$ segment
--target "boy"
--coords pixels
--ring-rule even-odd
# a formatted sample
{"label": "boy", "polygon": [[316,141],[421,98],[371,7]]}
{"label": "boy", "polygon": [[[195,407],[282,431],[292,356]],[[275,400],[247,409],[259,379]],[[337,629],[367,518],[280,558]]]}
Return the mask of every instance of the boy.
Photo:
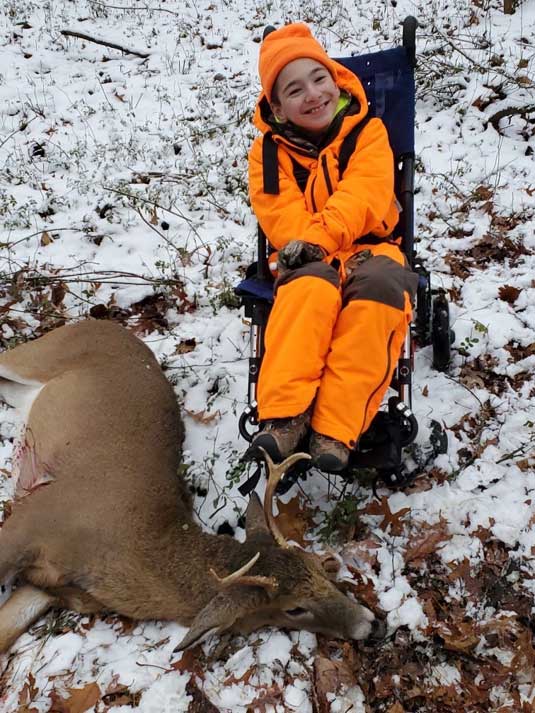
{"label": "boy", "polygon": [[[367,119],[367,98],[359,80],[348,70],[331,59],[303,23],[293,23],[268,34],[260,48],[259,71],[262,89],[253,121],[263,135],[254,141],[249,156],[250,199],[260,225],[278,255],[270,257],[270,267],[276,260],[278,272],[274,303],[265,334],[265,352],[256,393],[262,430],[253,438],[253,446],[262,447],[278,462],[295,450],[310,431],[309,451],[316,466],[325,471],[340,472],[379,408],[397,362],[411,315],[411,301],[417,287],[417,276],[408,269],[393,232],[399,218],[394,191],[394,161],[386,130],[380,119]],[[349,133],[357,134],[356,145],[341,176],[341,147]]]}

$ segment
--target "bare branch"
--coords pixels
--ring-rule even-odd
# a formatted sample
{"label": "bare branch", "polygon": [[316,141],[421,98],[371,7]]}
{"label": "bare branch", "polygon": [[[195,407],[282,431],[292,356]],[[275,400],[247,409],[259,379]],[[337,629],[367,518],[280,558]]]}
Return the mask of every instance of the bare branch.
{"label": "bare branch", "polygon": [[118,50],[126,54],[131,54],[146,59],[151,55],[147,52],[140,52],[140,51],[125,47],[107,40],[96,38],[81,32],[68,30],[61,30],[60,33],[65,36],[69,36],[81,39]]}

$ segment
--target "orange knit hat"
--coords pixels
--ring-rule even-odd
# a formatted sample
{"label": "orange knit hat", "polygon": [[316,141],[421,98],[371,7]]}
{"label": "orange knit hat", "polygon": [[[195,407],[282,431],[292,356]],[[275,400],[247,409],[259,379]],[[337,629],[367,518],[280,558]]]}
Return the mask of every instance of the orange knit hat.
{"label": "orange knit hat", "polygon": [[336,64],[328,55],[322,46],[313,36],[307,25],[303,23],[294,23],[285,26],[268,34],[261,44],[259,60],[259,75],[263,90],[269,102],[271,102],[272,90],[280,71],[289,63],[294,60],[304,58],[311,58],[326,66],[335,80],[337,75]]}

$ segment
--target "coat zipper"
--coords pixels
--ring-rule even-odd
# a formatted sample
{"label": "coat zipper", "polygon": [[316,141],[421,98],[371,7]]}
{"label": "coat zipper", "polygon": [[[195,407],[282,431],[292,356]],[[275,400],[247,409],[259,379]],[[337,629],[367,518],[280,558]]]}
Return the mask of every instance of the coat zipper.
{"label": "coat zipper", "polygon": [[317,175],[315,175],[312,182],[311,187],[311,200],[314,213],[318,212],[317,209],[316,203],[314,197],[314,188],[317,177]]}
{"label": "coat zipper", "polygon": [[327,188],[330,197],[333,193],[333,189],[327,165],[327,157],[324,153],[321,158],[322,167]]}

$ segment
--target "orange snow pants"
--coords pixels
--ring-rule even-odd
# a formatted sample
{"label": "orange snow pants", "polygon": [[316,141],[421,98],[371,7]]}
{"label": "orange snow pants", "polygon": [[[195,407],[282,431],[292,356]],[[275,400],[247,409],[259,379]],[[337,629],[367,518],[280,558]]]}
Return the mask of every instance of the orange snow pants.
{"label": "orange snow pants", "polygon": [[359,245],[338,270],[327,262],[315,262],[285,273],[275,282],[276,295],[265,333],[265,353],[260,371],[257,395],[260,420],[290,417],[304,412],[314,400],[311,426],[316,432],[335,438],[353,449],[362,434],[366,431],[379,408],[390,383],[411,317],[411,305],[419,278],[406,267],[406,258],[394,242],[384,242],[377,245]]}

